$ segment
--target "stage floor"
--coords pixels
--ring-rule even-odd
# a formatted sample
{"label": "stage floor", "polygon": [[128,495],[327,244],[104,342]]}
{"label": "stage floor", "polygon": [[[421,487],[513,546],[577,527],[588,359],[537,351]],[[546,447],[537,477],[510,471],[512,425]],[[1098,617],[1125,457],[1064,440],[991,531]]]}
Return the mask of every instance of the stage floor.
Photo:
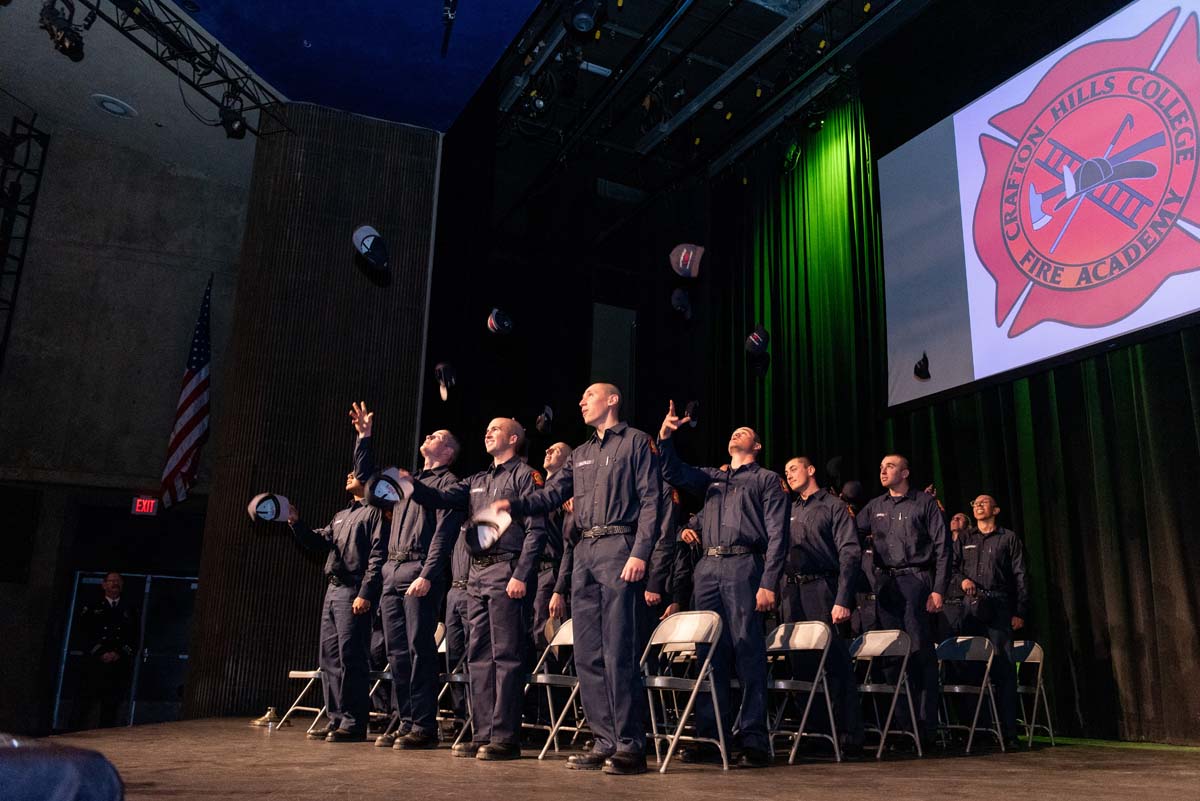
{"label": "stage floor", "polygon": [[924,801],[929,798],[1103,800],[1200,798],[1200,755],[1196,751],[1072,745],[1036,746],[1033,751],[891,759],[836,763],[813,760],[761,770],[742,770],[672,763],[669,774],[617,777],[567,770],[564,754],[538,762],[535,751],[518,762],[488,763],[450,757],[449,748],[409,753],[375,748],[373,744],[332,744],[305,740],[303,726],[271,732],[251,727],[242,719],[211,719],[74,733],[54,738],[57,742],[101,751],[115,764],[127,785],[127,799],[173,799],[177,801],[248,798],[317,801],[413,798],[464,801],[530,801],[585,797],[617,799],[684,798],[688,801],[727,800],[732,797],[836,799],[840,801]]}

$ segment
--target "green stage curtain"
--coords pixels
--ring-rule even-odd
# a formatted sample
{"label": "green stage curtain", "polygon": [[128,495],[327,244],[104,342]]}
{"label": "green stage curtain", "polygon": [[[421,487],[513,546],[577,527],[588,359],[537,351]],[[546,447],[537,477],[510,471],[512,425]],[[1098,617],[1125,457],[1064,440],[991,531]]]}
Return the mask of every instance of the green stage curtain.
{"label": "green stage curtain", "polygon": [[[994,494],[1002,509],[1000,522],[1021,534],[1030,553],[1034,608],[1027,632],[1047,647],[1055,725],[1063,733],[1121,739],[1200,744],[1200,526],[1194,500],[1200,497],[1200,330],[1191,327],[1024,378],[899,414],[886,412],[882,253],[873,163],[861,108],[853,99],[827,114],[822,128],[799,139],[800,155],[789,171],[774,150],[714,194],[713,239],[724,259],[713,311],[721,345],[710,350],[712,420],[757,427],[764,438],[768,464],[779,470],[789,456],[805,452],[821,464],[832,455],[843,455],[843,478],[859,478],[874,495],[879,457],[897,450],[909,457],[917,486],[934,483],[949,512],[964,511],[978,493]],[[760,321],[771,333],[772,366],[762,380],[750,373],[741,340]],[[719,453],[729,432],[715,424],[706,445]]]}

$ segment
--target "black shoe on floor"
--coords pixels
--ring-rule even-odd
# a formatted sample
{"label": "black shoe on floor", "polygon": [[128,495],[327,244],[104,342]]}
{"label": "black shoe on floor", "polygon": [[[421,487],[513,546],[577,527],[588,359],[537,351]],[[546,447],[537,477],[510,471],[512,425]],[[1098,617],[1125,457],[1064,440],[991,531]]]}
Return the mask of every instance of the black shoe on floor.
{"label": "black shoe on floor", "polygon": [[1015,736],[1010,736],[1004,738],[1004,747],[1006,751],[1015,751],[1021,749],[1023,746],[1019,739]]}
{"label": "black shoe on floor", "polygon": [[519,744],[515,743],[497,743],[493,742],[481,747],[476,754],[476,759],[484,761],[504,761],[520,759],[521,755],[521,748]]}
{"label": "black shoe on floor", "polygon": [[645,773],[647,769],[645,754],[641,752],[616,752],[604,762],[603,773],[613,775],[633,775]]}
{"label": "black shoe on floor", "polygon": [[574,754],[569,757],[567,761],[567,768],[575,770],[600,770],[604,765],[610,755],[591,752],[580,754]]}
{"label": "black shoe on floor", "polygon": [[771,762],[770,756],[768,752],[755,748],[744,748],[737,762],[738,766],[744,768],[765,768],[770,766]]}
{"label": "black shoe on floor", "polygon": [[690,764],[709,764],[721,762],[721,753],[718,747],[708,743],[696,743],[678,749],[676,756],[682,762]]}
{"label": "black shoe on floor", "polygon": [[438,747],[439,743],[439,739],[436,733],[421,734],[413,731],[395,740],[394,748],[400,750],[434,749]]}
{"label": "black shoe on floor", "polygon": [[467,741],[463,741],[453,746],[451,752],[454,757],[471,758],[475,758],[479,750],[488,744],[479,742]]}
{"label": "black shoe on floor", "polygon": [[388,733],[380,734],[375,740],[375,746],[382,748],[391,748],[395,745],[397,738],[396,732],[390,732]]}
{"label": "black shoe on floor", "polygon": [[326,739],[327,742],[366,742],[366,733],[362,730],[351,730],[339,728],[329,733]]}
{"label": "black shoe on floor", "polygon": [[323,728],[314,730],[307,732],[306,737],[310,740],[317,740],[324,741],[330,733],[332,733],[337,727],[330,725]]}
{"label": "black shoe on floor", "polygon": [[843,759],[860,759],[864,754],[864,744],[860,741],[855,741],[843,740],[840,744],[840,748]]}

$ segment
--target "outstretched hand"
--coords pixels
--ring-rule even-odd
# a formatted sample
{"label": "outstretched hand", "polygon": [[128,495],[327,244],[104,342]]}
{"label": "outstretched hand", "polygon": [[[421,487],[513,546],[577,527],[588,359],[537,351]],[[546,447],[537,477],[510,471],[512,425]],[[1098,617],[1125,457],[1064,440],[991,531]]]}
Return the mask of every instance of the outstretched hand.
{"label": "outstretched hand", "polygon": [[669,405],[669,410],[660,428],[659,437],[660,440],[669,439],[675,430],[690,422],[690,416],[679,417],[676,412],[674,401],[672,400]]}
{"label": "outstretched hand", "polygon": [[374,413],[369,411],[366,406],[365,402],[361,401],[356,403],[352,403],[352,408],[349,414],[351,421],[359,436],[365,438],[371,436],[372,430]]}

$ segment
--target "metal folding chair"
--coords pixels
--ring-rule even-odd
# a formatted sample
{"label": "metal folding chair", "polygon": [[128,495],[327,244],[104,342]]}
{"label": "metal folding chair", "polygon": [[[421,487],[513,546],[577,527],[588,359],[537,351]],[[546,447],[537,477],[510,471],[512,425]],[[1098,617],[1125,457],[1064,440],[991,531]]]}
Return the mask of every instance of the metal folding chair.
{"label": "metal folding chair", "polygon": [[[1041,645],[1034,641],[1023,640],[1010,643],[1009,654],[1017,676],[1017,687],[1020,715],[1019,724],[1026,729],[1028,749],[1032,747],[1034,733],[1038,730],[1044,730],[1049,737],[1051,746],[1055,745],[1050,709],[1044,683],[1044,651]],[[1021,683],[1021,668],[1024,664],[1036,666],[1033,683]],[[1026,708],[1025,696],[1033,696],[1032,710],[1027,713]],[[1044,711],[1045,725],[1037,724],[1039,708]]]}
{"label": "metal folding chair", "polygon": [[[836,761],[841,761],[841,754],[826,668],[834,633],[828,624],[818,621],[786,623],[776,627],[767,635],[767,653],[772,672],[768,682],[768,691],[781,697],[770,727],[770,741],[773,748],[775,737],[788,736],[792,741],[788,764],[794,764],[802,737],[820,738],[832,742]],[[830,726],[830,734],[807,731],[807,725],[813,702],[819,693],[823,695]],[[810,679],[799,679],[794,674],[792,657],[802,653],[819,654],[818,667]],[[801,718],[795,730],[789,730],[784,723],[789,705],[799,706],[798,697],[802,693],[805,697]],[[787,672],[787,677],[779,677],[781,671]]]}
{"label": "metal folding chair", "polygon": [[[724,769],[728,769],[728,755],[723,726],[718,725],[718,739],[684,734],[684,730],[692,716],[697,698],[701,692],[710,693],[717,721],[722,719],[716,688],[712,680],[712,655],[722,633],[722,623],[718,614],[711,611],[678,612],[657,625],[641,658],[641,668],[648,697],[653,741],[661,773],[665,773],[680,741],[711,743],[719,748]],[[674,693],[687,694],[687,702],[682,712],[678,714],[673,733],[668,733],[671,727],[667,709],[667,696],[671,695],[674,706]],[[670,743],[664,760],[661,751],[661,743],[664,739]],[[689,652],[697,654],[695,659],[681,656]]]}
{"label": "metal folding chair", "polygon": [[320,682],[323,671],[319,668],[314,670],[290,670],[287,678],[294,679],[307,679],[305,686],[277,725],[276,729],[282,728],[288,721],[294,712],[312,712],[316,715],[306,732],[311,732],[316,729],[317,724],[326,713],[326,705],[323,699],[323,705],[319,708],[301,704],[311,688],[316,684],[323,696],[323,689]]}
{"label": "metal folding chair", "polygon": [[[539,687],[544,689],[551,722],[549,726],[538,723],[522,723],[523,727],[547,731],[547,738],[537,758],[543,759],[551,746],[558,752],[558,733],[571,732],[573,741],[578,734],[587,730],[581,704],[578,700],[579,684],[574,668],[573,623],[568,619],[558,627],[528,678],[527,687]],[[560,713],[556,709],[554,698],[554,689],[567,690],[568,694]],[[572,725],[563,724],[569,712],[575,716]]]}
{"label": "metal folding chair", "polygon": [[[985,696],[988,700],[991,716],[991,726],[982,729],[996,737],[1002,751],[1004,746],[993,684],[991,680],[991,672],[994,656],[994,645],[985,637],[962,637],[948,638],[937,646],[936,653],[943,679],[941,690],[943,698],[948,695],[972,695],[977,697],[970,725],[950,722],[948,718],[942,724],[943,728],[968,731],[966,753],[970,754],[975,734],[979,729],[979,719]],[[983,674],[979,684],[955,683],[946,683],[944,679],[946,663],[966,663],[983,664]]]}
{"label": "metal folding chair", "polygon": [[[908,634],[900,630],[874,630],[865,633],[855,640],[851,647],[851,658],[866,665],[864,680],[858,684],[858,693],[874,697],[880,695],[891,696],[885,721],[880,721],[878,706],[874,704],[876,727],[867,727],[866,731],[878,734],[881,738],[875,758],[881,759],[889,733],[911,737],[915,744],[918,756],[923,756],[918,724],[909,683],[907,669],[911,652],[911,639]],[[900,669],[894,683],[872,681],[872,674],[880,659],[900,659]],[[905,696],[912,730],[892,732],[891,727],[895,714],[897,703],[901,695]]]}
{"label": "metal folding chair", "polygon": [[[470,695],[470,686],[467,657],[465,652],[457,664],[453,666],[449,666],[449,656],[444,631],[444,625],[438,624],[442,633],[437,652],[443,655],[447,665],[447,671],[439,676],[442,683],[437,699],[438,711],[437,718],[439,722],[452,722],[461,723],[461,727],[452,745],[458,744],[471,726],[473,718]],[[452,691],[453,686],[459,687],[463,690],[467,716],[464,720],[453,711],[447,711],[444,707],[445,696]]]}

